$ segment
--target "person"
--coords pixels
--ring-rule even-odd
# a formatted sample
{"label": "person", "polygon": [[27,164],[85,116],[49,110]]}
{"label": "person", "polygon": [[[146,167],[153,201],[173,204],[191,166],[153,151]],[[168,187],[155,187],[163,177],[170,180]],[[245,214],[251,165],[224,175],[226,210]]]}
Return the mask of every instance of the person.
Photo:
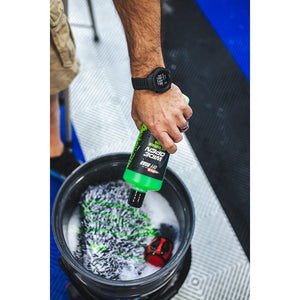
{"label": "person", "polygon": [[64,179],[77,167],[81,164],[75,157],[71,149],[63,144],[60,134],[60,120],[59,97],[59,93],[67,88],[79,72],[80,63],[76,56],[76,48],[73,36],[66,16],[64,13],[64,7],[61,0],[50,0],[50,168]]}
{"label": "person", "polygon": [[[171,76],[165,65],[161,45],[161,0],[150,1],[146,0],[112,0],[123,26],[126,38],[130,61],[130,67],[134,89],[131,115],[139,131],[144,123],[155,137],[170,154],[176,153],[177,148],[176,144],[183,139],[182,133],[188,130],[189,125],[188,121],[193,113],[183,96],[178,86],[171,82]],[[76,49],[73,36],[66,16],[63,11],[63,5],[61,0],[50,0],[50,111],[50,167],[64,177],[68,176],[79,164],[71,150],[64,146],[61,140],[60,134],[58,93],[67,88],[78,73],[80,64],[75,54]]]}

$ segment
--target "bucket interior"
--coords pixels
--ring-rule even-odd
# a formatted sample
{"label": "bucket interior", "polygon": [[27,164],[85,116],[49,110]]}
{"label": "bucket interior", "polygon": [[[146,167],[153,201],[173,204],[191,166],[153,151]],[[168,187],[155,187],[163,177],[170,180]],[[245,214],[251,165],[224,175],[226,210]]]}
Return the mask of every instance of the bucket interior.
{"label": "bucket interior", "polygon": [[[64,183],[57,196],[53,210],[54,235],[59,248],[62,255],[67,257],[68,263],[74,266],[78,263],[75,258],[71,253],[68,243],[68,228],[70,219],[78,208],[81,195],[90,185],[96,185],[122,179],[123,174],[129,158],[128,154],[120,154],[104,158],[96,159],[85,164],[78,168]],[[160,272],[173,262],[180,257],[184,256],[190,244],[194,226],[194,213],[190,197],[185,187],[175,174],[171,171],[167,170],[164,182],[162,188],[159,192],[168,201],[174,212],[180,225],[179,228],[179,234],[180,244],[176,252],[172,256],[168,264],[156,273]]]}

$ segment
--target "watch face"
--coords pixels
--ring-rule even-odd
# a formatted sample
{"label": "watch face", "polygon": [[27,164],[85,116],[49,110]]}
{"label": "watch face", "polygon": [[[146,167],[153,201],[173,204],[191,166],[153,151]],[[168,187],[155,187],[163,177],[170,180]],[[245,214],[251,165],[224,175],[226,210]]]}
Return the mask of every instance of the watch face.
{"label": "watch face", "polygon": [[155,74],[154,78],[155,84],[158,90],[164,90],[164,89],[169,87],[171,82],[170,81],[170,74],[165,70],[159,70],[157,74]]}

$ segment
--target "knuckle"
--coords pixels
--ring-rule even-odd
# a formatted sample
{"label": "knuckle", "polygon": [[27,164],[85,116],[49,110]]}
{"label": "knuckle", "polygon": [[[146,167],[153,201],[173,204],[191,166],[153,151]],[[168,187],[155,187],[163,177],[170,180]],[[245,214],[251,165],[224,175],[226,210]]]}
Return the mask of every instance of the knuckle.
{"label": "knuckle", "polygon": [[187,126],[187,120],[181,120],[181,122],[179,124],[179,128],[183,128],[183,127]]}
{"label": "knuckle", "polygon": [[146,124],[148,128],[148,129],[152,130],[154,127],[154,123],[152,122],[150,122]]}
{"label": "knuckle", "polygon": [[172,143],[170,142],[164,142],[164,148],[168,150],[172,148]]}
{"label": "knuckle", "polygon": [[173,122],[174,122],[172,117],[170,115],[166,115],[165,118],[165,123],[167,126],[168,127],[172,127]]}
{"label": "knuckle", "polygon": [[178,109],[174,109],[174,113],[173,111],[175,117],[178,118],[180,118],[182,114],[182,110]]}
{"label": "knuckle", "polygon": [[193,113],[192,111],[187,111],[189,112],[184,113],[185,118],[188,120],[192,117]]}
{"label": "knuckle", "polygon": [[188,105],[185,100],[184,100],[180,102],[179,107],[180,111],[183,111],[187,109],[188,107]]}
{"label": "knuckle", "polygon": [[158,132],[159,130],[159,123],[155,121],[151,121],[148,125],[147,127],[148,127],[150,131],[154,134]]}
{"label": "knuckle", "polygon": [[173,154],[176,150],[177,148],[175,144],[171,142],[165,142],[163,146],[169,153]]}
{"label": "knuckle", "polygon": [[182,134],[178,134],[175,138],[174,141],[177,143],[181,142],[183,139],[183,138]]}

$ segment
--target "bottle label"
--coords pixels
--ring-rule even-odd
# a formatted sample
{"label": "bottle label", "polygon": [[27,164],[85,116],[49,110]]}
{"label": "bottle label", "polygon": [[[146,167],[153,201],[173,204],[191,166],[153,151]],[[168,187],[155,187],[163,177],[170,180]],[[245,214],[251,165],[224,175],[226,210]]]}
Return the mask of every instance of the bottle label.
{"label": "bottle label", "polygon": [[169,157],[169,154],[161,145],[151,133],[143,123],[137,142],[128,163],[127,168],[138,173],[160,180],[163,180]]}

